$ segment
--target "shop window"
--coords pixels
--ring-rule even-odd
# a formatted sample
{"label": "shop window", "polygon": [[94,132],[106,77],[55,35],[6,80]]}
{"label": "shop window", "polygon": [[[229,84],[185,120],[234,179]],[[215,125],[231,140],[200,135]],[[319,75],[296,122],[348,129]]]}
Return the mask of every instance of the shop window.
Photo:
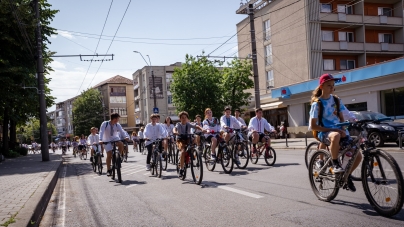
{"label": "shop window", "polygon": [[324,59],[323,62],[323,69],[326,70],[335,70],[335,66],[334,61],[333,59]]}
{"label": "shop window", "polygon": [[345,107],[350,111],[365,111],[369,110],[367,108],[367,102],[361,102],[361,103],[345,104]]}
{"label": "shop window", "polygon": [[306,122],[305,122],[307,126],[310,124],[310,117],[311,103],[309,102],[305,103],[304,102],[305,117]]}
{"label": "shop window", "polygon": [[353,60],[340,60],[340,68],[341,70],[345,70],[354,69],[355,67],[355,61]]}
{"label": "shop window", "polygon": [[404,87],[400,87],[402,88],[398,88],[386,90],[380,92],[381,96],[381,102],[382,110],[381,112],[387,116],[392,117],[397,116],[395,117],[404,118]]}

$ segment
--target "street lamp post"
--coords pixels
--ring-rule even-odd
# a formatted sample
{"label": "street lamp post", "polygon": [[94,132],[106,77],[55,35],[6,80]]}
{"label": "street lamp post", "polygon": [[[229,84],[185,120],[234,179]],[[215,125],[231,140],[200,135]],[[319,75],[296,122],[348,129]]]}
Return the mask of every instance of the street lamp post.
{"label": "street lamp post", "polygon": [[142,58],[143,58],[146,63],[150,68],[151,73],[152,77],[152,88],[154,103],[154,108],[156,108],[157,107],[156,100],[155,83],[154,73],[152,67],[149,55],[145,55],[148,57],[149,61],[149,64],[140,52],[136,51],[133,52],[136,53],[140,54]]}

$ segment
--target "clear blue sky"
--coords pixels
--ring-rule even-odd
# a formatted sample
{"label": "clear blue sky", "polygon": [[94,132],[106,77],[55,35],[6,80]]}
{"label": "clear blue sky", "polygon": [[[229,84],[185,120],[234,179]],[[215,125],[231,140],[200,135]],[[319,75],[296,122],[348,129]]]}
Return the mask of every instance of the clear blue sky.
{"label": "clear blue sky", "polygon": [[[93,62],[80,90],[79,89],[90,63],[82,61],[78,58],[54,58],[53,67],[55,71],[49,75],[52,79],[50,86],[53,95],[57,97],[56,103],[75,96],[80,92],[90,86],[90,82],[94,78],[92,85],[118,74],[128,78],[132,78],[132,73],[145,65],[140,55],[132,52],[135,50],[140,51],[144,56],[149,54],[153,65],[165,65],[185,60],[185,54],[197,55],[201,54],[203,49],[207,54],[216,48],[230,37],[236,33],[236,24],[247,16],[234,13],[240,7],[240,0],[206,0],[202,1],[184,0],[166,1],[168,0],[140,1],[132,0],[125,17],[116,36],[119,37],[146,38],[139,39],[116,38],[108,53],[115,55],[114,61],[104,62],[96,75],[94,75],[101,63]],[[61,10],[50,25],[56,29],[60,29],[59,34],[51,38],[52,43],[49,48],[61,55],[70,54],[93,54],[98,42],[98,36],[94,35],[80,34],[74,32],[100,34],[111,2],[110,0],[71,0],[67,1],[55,0],[49,0],[52,8]],[[103,34],[110,37],[102,37],[96,53],[105,54],[130,0],[114,0]],[[213,54],[229,55],[237,51],[237,36]],[[205,38],[222,37],[221,38],[186,40],[151,40],[154,39],[174,39]],[[182,45],[145,44],[147,43],[188,44]],[[54,110],[53,106],[48,110]],[[68,32],[61,30],[74,31]]]}

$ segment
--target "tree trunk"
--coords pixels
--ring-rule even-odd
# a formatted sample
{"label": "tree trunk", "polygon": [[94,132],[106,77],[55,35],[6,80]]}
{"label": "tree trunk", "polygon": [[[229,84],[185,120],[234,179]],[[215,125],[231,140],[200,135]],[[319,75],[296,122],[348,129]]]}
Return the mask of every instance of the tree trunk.
{"label": "tree trunk", "polygon": [[8,134],[8,130],[9,118],[7,106],[4,110],[3,125],[3,134],[2,143],[3,141],[2,152],[1,150],[2,154],[8,152],[9,146]]}
{"label": "tree trunk", "polygon": [[16,148],[17,141],[16,140],[16,121],[11,119],[10,120],[10,149],[13,150]]}

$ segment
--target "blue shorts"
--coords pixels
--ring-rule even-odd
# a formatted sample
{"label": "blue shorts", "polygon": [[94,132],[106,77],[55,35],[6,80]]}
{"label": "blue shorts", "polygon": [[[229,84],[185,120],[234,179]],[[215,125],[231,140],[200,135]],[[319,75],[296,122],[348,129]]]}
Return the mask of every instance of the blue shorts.
{"label": "blue shorts", "polygon": [[[321,143],[325,144],[326,146],[330,146],[331,142],[329,138],[329,134],[332,132],[330,131],[326,132],[319,132],[318,137],[319,138]],[[345,132],[347,136],[348,138],[349,136],[349,134],[348,130],[345,130]]]}

